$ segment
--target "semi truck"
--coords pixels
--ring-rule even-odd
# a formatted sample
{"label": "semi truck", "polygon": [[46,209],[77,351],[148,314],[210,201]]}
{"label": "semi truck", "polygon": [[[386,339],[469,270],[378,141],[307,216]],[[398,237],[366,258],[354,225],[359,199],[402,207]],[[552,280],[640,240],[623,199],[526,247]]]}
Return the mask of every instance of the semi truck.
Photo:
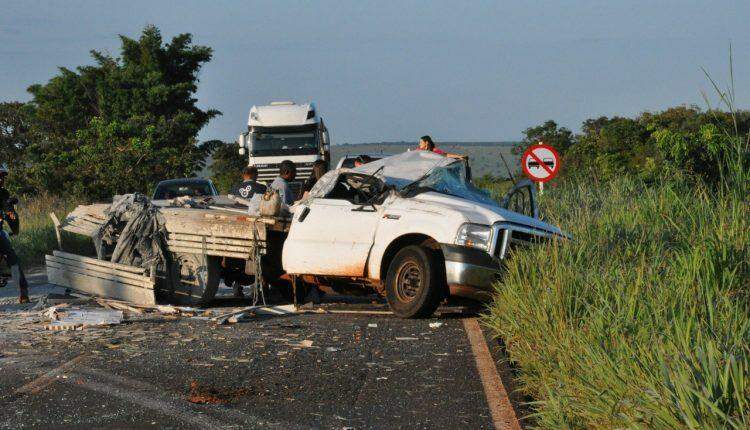
{"label": "semi truck", "polygon": [[265,105],[252,106],[249,113],[247,131],[238,136],[239,154],[248,156],[248,165],[257,167],[259,174],[258,180],[269,183],[278,175],[280,163],[285,160],[293,161],[297,167],[297,176],[292,186],[297,193],[301,185],[311,174],[314,161],[322,160],[330,164],[330,141],[328,131],[314,103],[297,104],[291,101],[278,101]]}

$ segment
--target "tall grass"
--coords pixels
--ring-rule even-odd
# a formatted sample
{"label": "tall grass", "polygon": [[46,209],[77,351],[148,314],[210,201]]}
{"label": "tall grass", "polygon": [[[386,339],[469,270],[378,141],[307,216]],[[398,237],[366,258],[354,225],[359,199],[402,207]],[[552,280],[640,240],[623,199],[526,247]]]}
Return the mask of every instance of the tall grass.
{"label": "tall grass", "polygon": [[21,227],[19,235],[11,237],[12,243],[24,266],[38,265],[44,263],[44,255],[49,253],[57,247],[57,240],[49,213],[54,212],[61,221],[78,203],[74,200],[50,195],[39,195],[37,196],[21,198],[17,206]]}
{"label": "tall grass", "polygon": [[519,366],[522,389],[534,398],[535,421],[540,428],[750,429],[750,204],[748,194],[750,152],[746,137],[727,134],[726,159],[721,160],[723,177],[719,188],[686,185],[677,178],[650,186],[626,176],[605,184],[568,183],[544,196],[542,212],[553,222],[574,235],[572,239],[514,252],[485,322],[505,343],[511,360]]}

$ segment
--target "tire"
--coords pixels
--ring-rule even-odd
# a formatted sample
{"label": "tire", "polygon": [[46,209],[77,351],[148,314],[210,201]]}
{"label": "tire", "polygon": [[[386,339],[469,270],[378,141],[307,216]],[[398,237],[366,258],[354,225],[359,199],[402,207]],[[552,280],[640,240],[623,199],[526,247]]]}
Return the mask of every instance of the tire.
{"label": "tire", "polygon": [[401,318],[422,318],[431,316],[438,307],[443,294],[442,282],[439,267],[439,260],[432,251],[419,246],[412,245],[401,249],[395,256],[391,262],[387,272],[385,289],[387,302],[395,315]]}
{"label": "tire", "polygon": [[198,254],[174,254],[171,275],[173,287],[170,301],[176,304],[193,306],[198,305],[204,305],[212,301],[218,289],[221,277],[221,268],[220,259],[216,257],[207,257],[204,266],[203,256]]}

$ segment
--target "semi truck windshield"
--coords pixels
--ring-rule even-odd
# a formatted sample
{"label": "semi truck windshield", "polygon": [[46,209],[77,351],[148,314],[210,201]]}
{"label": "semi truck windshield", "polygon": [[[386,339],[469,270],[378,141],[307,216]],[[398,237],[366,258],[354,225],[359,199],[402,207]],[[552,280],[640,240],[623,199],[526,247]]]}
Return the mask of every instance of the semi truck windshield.
{"label": "semi truck windshield", "polygon": [[285,154],[296,155],[315,154],[318,150],[318,145],[316,133],[312,132],[303,132],[301,133],[255,133],[253,142],[252,151],[253,155],[270,155]]}

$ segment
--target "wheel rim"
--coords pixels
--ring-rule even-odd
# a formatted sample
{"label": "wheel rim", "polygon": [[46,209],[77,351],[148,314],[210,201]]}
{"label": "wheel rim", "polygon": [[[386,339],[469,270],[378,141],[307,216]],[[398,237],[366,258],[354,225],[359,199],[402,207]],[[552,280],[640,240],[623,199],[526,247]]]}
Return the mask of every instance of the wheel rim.
{"label": "wheel rim", "polygon": [[405,302],[409,302],[415,299],[424,282],[422,270],[418,264],[412,261],[408,261],[402,265],[399,269],[396,281],[396,292],[399,300]]}
{"label": "wheel rim", "polygon": [[190,255],[177,255],[175,260],[178,278],[176,279],[179,285],[175,287],[173,294],[182,298],[191,301],[200,300],[204,291],[205,291],[208,279],[208,274],[207,269],[199,260],[196,256]]}

